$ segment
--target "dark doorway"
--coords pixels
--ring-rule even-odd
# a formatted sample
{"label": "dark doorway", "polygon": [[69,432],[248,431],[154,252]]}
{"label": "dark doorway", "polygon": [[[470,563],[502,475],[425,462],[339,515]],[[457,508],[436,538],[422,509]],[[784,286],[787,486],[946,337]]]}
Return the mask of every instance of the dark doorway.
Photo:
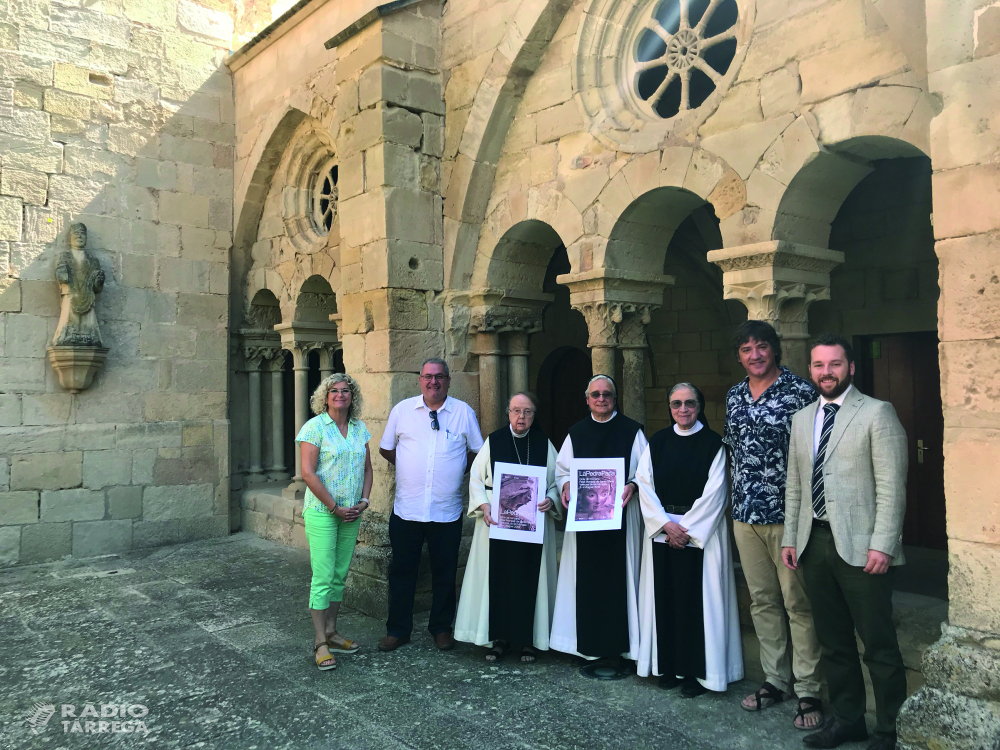
{"label": "dark doorway", "polygon": [[903,533],[903,544],[946,551],[947,543],[943,478],[943,421],[937,336],[935,332],[856,337],[859,371],[857,379],[860,389],[876,398],[892,403],[907,434],[909,466],[907,481],[907,508]]}
{"label": "dark doorway", "polygon": [[553,351],[544,361],[539,372],[538,387],[540,404],[539,423],[557,449],[562,445],[570,427],[588,414],[584,393],[592,372],[590,354],[572,346],[564,346]]}

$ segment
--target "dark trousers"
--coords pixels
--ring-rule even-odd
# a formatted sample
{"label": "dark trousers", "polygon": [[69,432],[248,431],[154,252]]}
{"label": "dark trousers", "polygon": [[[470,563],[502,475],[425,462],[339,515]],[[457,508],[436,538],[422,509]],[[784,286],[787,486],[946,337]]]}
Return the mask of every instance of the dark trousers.
{"label": "dark trousers", "polygon": [[876,734],[895,734],[897,715],[906,697],[906,675],[892,618],[892,570],[882,576],[865,573],[862,567],[851,566],[838,555],[831,530],[814,525],[808,544],[800,560],[808,596],[811,602],[817,637],[822,649],[822,663],[827,677],[830,699],[837,717],[850,724],[864,726],[866,693],[855,636],[855,629],[864,646],[864,660],[871,676],[876,706]]}
{"label": "dark trousers", "polygon": [[459,548],[462,530],[462,518],[452,522],[415,522],[402,519],[393,512],[389,522],[389,536],[392,554],[388,577],[389,591],[389,605],[386,634],[400,638],[409,638],[413,625],[413,607],[422,547],[426,539],[432,576],[432,601],[428,629],[432,635],[451,631],[456,612],[456,580]]}

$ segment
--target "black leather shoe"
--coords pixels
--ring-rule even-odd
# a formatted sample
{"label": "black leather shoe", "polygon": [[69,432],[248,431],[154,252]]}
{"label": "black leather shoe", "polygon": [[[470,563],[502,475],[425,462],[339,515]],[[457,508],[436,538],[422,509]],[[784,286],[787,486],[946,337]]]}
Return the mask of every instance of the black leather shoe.
{"label": "black leather shoe", "polygon": [[700,684],[696,679],[691,677],[683,679],[681,687],[681,695],[685,698],[695,698],[707,692],[707,689]]}
{"label": "black leather shoe", "polygon": [[866,750],[896,750],[896,745],[897,739],[895,734],[874,734],[872,738],[867,745]]}
{"label": "black leather shoe", "polygon": [[820,727],[818,731],[803,738],[803,743],[807,746],[813,748],[834,748],[846,742],[853,742],[862,741],[868,738],[867,729],[863,723],[851,725],[835,717],[829,717]]}
{"label": "black leather shoe", "polygon": [[665,674],[659,677],[658,685],[661,689],[670,690],[679,686],[681,682],[675,675]]}

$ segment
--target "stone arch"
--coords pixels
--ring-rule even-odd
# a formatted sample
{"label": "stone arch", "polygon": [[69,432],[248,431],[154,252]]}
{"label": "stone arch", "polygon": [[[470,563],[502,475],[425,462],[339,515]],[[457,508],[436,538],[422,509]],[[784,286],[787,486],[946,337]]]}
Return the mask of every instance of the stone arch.
{"label": "stone arch", "polygon": [[488,254],[482,253],[478,255],[473,280],[475,288],[518,290],[536,293],[541,292],[547,268],[556,248],[564,244],[563,236],[547,222],[537,219],[525,219],[515,224],[505,231]]}
{"label": "stone arch", "polygon": [[870,171],[871,160],[929,154],[929,126],[934,113],[934,99],[921,89],[899,86],[880,86],[849,92],[818,104],[812,111],[793,119],[791,115],[766,123],[741,129],[704,139],[703,146],[733,163],[740,175],[746,175],[746,206],[729,217],[720,216],[726,247],[735,247],[773,240],[789,240],[825,248],[829,233],[829,225],[846,196]]}
{"label": "stone arch", "polygon": [[922,156],[923,152],[906,141],[878,135],[852,137],[828,148],[821,148],[803,162],[787,184],[777,208],[771,239],[791,241],[817,247],[828,247],[831,225],[845,199],[864,177],[872,172],[872,161],[892,158]]}
{"label": "stone arch", "polygon": [[445,258],[451,258],[451,267],[446,269],[446,285],[454,289],[468,289],[472,279],[482,224],[487,212],[489,197],[492,193],[497,164],[509,129],[529,79],[537,68],[548,45],[573,0],[522,0],[509,23],[505,37],[498,46],[475,96],[454,163],[444,203],[446,230]]}
{"label": "stone arch", "polygon": [[250,300],[246,322],[252,328],[269,331],[273,330],[273,326],[282,322],[281,315],[280,303],[276,295],[267,288],[263,288],[256,291]]}
{"label": "stone arch", "polygon": [[337,306],[336,295],[328,280],[321,275],[312,275],[304,280],[300,286],[298,292],[292,301],[293,311],[292,319],[299,322],[329,323],[331,314],[337,314]]}

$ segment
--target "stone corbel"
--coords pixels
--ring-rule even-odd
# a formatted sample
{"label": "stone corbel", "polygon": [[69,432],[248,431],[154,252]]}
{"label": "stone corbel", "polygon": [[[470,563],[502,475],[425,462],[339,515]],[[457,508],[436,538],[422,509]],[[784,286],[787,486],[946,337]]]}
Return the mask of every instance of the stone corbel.
{"label": "stone corbel", "polygon": [[781,337],[786,351],[785,358],[790,367],[801,374],[806,371],[805,343],[808,337],[808,308],[815,301],[830,299],[830,271],[845,260],[843,252],[782,241],[771,241],[747,246],[710,251],[706,258],[723,269],[724,298],[739,300],[747,307],[749,319],[768,321],[773,325]]}

